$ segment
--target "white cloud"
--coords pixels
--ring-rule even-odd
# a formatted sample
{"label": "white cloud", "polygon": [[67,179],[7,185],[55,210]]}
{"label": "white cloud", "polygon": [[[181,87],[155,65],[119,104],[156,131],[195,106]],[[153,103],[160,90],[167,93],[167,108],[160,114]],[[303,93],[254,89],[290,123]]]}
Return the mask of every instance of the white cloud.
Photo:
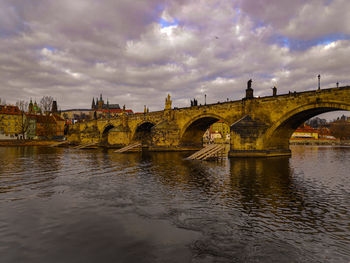
{"label": "white cloud", "polygon": [[[299,40],[308,41],[313,38],[321,38],[330,34],[349,34],[348,2],[344,0],[335,0],[330,2],[297,0],[293,1],[247,0],[237,1],[217,0],[171,1],[149,0],[138,1],[118,0],[105,0],[98,2],[91,0],[78,1],[30,0],[24,2],[17,0],[3,0],[0,4],[0,74],[2,97],[13,103],[19,99],[39,98],[46,94],[56,97],[61,108],[90,107],[91,99],[102,93],[112,103],[125,104],[137,111],[142,111],[145,104],[152,110],[162,110],[165,96],[171,92],[175,107],[188,106],[190,98],[197,97],[202,104],[207,93],[207,102],[243,98],[247,80],[253,77],[253,85],[257,95],[268,95],[272,86],[277,84],[279,93],[315,88],[317,74],[321,74],[323,87],[333,86],[338,81],[342,84],[348,83],[350,41],[333,39],[323,44],[312,45],[301,50],[295,50],[272,41],[277,34]],[[158,23],[160,18],[170,23],[167,27]]]}

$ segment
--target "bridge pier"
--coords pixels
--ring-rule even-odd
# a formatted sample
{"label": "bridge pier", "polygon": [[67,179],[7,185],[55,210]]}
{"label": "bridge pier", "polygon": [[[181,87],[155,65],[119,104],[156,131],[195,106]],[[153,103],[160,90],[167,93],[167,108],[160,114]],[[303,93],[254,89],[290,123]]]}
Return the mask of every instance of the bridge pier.
{"label": "bridge pier", "polygon": [[176,122],[165,120],[154,126],[151,130],[151,145],[150,150],[154,149],[155,150],[159,151],[163,151],[162,149],[170,151],[175,149],[179,146],[179,136],[180,130]]}
{"label": "bridge pier", "polygon": [[289,139],[296,128],[308,119],[322,113],[339,110],[350,110],[350,86],[333,88],[316,91],[309,91],[255,98],[249,88],[246,98],[234,101],[181,108],[171,108],[170,95],[166,100],[166,106],[164,111],[151,112],[142,114],[123,114],[115,118],[105,118],[79,123],[69,129],[68,140],[73,143],[85,144],[98,142],[107,144],[116,147],[122,147],[135,142],[140,141],[149,146],[149,151],[176,151],[197,150],[202,147],[202,139],[203,135],[210,125],[220,120],[230,126],[230,146],[229,157],[259,157],[288,156],[292,153],[289,148]]}
{"label": "bridge pier", "polygon": [[127,125],[126,127],[120,124],[116,127],[110,130],[108,134],[108,143],[116,147],[123,147],[131,143],[130,137],[131,132],[129,127]]}
{"label": "bridge pier", "polygon": [[268,125],[258,119],[252,119],[252,116],[247,115],[242,118],[231,125],[230,130],[230,146],[229,157],[265,157],[286,156],[290,156],[291,152],[289,148],[288,143],[285,145],[281,145],[275,149],[267,147],[264,142],[264,136],[269,127]]}

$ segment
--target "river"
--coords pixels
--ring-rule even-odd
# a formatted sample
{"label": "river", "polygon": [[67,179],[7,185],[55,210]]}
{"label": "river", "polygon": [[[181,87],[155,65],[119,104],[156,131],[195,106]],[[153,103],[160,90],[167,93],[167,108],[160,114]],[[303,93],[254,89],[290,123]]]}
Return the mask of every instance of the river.
{"label": "river", "polygon": [[139,153],[117,154],[110,150],[80,150],[68,148],[30,147],[0,147],[0,262],[198,262],[350,262],[350,147],[292,146],[292,158],[231,159],[220,162],[189,161],[184,159],[190,153]]}

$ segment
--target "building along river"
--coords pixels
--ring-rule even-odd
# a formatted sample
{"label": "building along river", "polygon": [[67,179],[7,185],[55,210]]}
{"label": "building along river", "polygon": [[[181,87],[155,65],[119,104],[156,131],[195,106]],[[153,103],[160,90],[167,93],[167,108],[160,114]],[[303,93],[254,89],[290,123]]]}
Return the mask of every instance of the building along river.
{"label": "building along river", "polygon": [[68,148],[28,147],[1,147],[0,152],[0,257],[2,263],[11,262],[306,262],[350,262],[350,148],[325,146],[292,146],[292,158],[231,159],[221,162],[188,161],[184,159],[190,153],[138,153],[118,154],[105,150],[80,150]]}

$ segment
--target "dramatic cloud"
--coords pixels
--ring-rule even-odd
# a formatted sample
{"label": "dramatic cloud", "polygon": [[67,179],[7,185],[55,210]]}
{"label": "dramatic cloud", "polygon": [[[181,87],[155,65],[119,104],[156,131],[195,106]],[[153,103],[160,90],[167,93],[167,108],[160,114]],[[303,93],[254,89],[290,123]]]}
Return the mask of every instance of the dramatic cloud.
{"label": "dramatic cloud", "polygon": [[337,81],[342,85],[349,84],[350,24],[350,2],[345,0],[297,0],[293,1],[241,0],[232,1],[216,0],[171,1],[151,0],[136,1],[122,0],[105,0],[101,1],[87,0],[62,1],[48,0],[0,0],[0,77],[1,97],[12,103],[20,99],[28,100],[32,98],[38,100],[44,95],[50,95],[56,98],[62,109],[90,107],[92,98],[101,94],[112,103],[125,104],[136,111],[142,111],[144,105],[148,105],[151,110],[159,110],[163,108],[164,99],[168,92],[172,95],[175,107],[187,106],[190,99],[196,97],[202,104],[206,93],[208,103],[243,98],[247,80],[252,77],[256,96],[271,95],[271,87],[277,84],[279,93],[315,89],[317,85],[317,75],[322,74],[322,87],[334,87]]}

